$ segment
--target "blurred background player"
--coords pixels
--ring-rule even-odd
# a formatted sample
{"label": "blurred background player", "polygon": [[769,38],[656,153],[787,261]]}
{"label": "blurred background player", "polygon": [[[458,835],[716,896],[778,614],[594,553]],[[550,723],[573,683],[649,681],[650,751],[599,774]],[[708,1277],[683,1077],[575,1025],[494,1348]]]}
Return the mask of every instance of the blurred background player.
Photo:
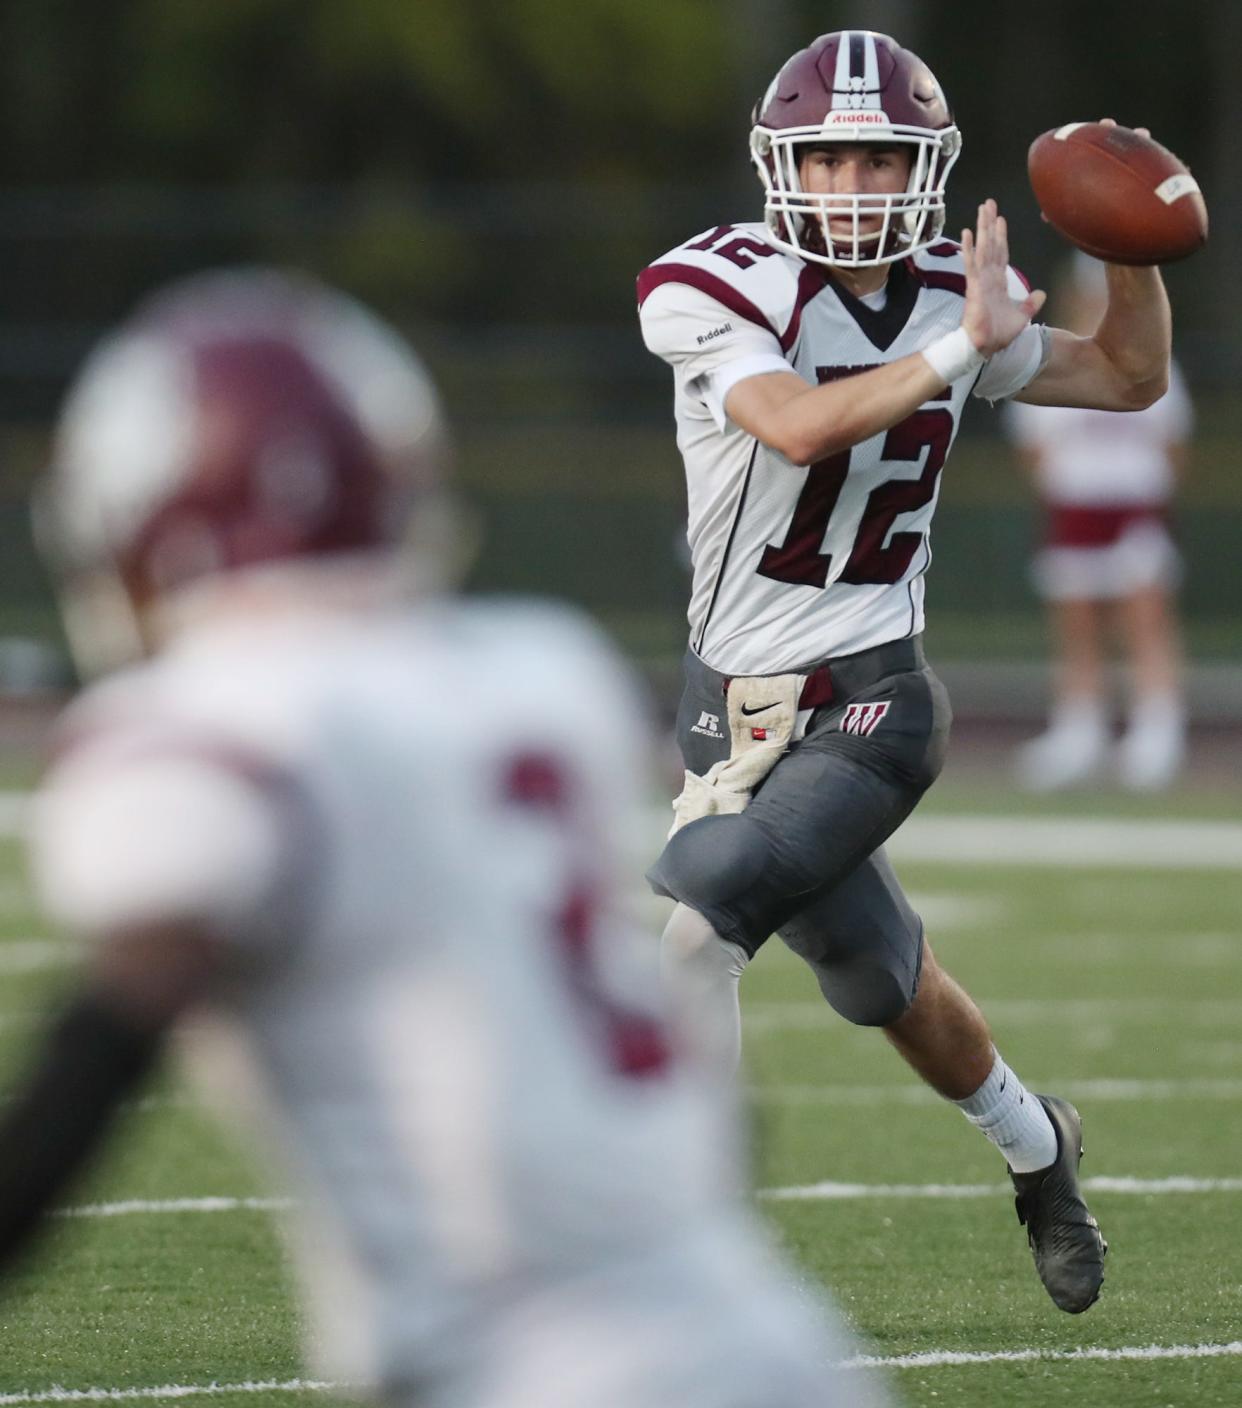
{"label": "blurred background player", "polygon": [[785,1286],[732,1186],[730,1137],[720,1097],[678,1053],[654,1000],[644,940],[619,913],[620,852],[642,775],[643,729],[623,671],[590,629],[551,606],[459,603],[438,593],[450,520],[440,481],[444,452],[435,395],[408,348],[355,303],[312,285],[257,272],[204,276],[159,296],[94,354],[69,398],[41,504],[42,525],[64,585],[68,626],[84,662],[115,671],[70,708],[36,810],[34,861],[49,912],[94,945],[89,969],[0,1125],[0,1253],[11,1258],[101,1134],[113,1109],[153,1063],[172,1022],[203,1003],[235,1034],[267,1094],[305,1208],[308,1282],[333,1373],[418,1408],[803,1408],[879,1401],[858,1374],[833,1369],[849,1345]]}
{"label": "blurred background player", "polygon": [[[1109,750],[1111,701],[1107,670],[1115,631],[1128,667],[1128,725],[1116,751],[1116,774],[1123,785],[1137,790],[1160,789],[1173,781],[1184,759],[1185,731],[1181,650],[1175,597],[1180,564],[1168,527],[1170,505],[1188,460],[1194,413],[1179,369],[1171,363],[1168,393],[1146,409],[1124,415],[1084,408],[1008,405],[1004,422],[1044,505],[1045,540],[1033,564],[1033,581],[1048,608],[1054,658],[1051,714],[1047,731],[1024,747],[1019,756],[1019,778],[1030,790],[1054,790],[1087,780],[1101,772]],[[1079,253],[1063,274],[1054,303],[1058,322],[1086,337],[1098,326],[1108,300],[1103,264]]]}
{"label": "blurred background player", "polygon": [[693,572],[678,736],[687,770],[668,843],[648,873],[654,889],[677,902],[663,937],[667,963],[694,1005],[714,1015],[721,1063],[734,1064],[740,1043],[739,979],[773,932],[807,963],[831,1007],[854,1024],[880,1028],[912,1070],[967,1117],[1005,1156],[1040,1279],[1059,1308],[1080,1314],[1099,1297],[1107,1248],[1078,1184],[1082,1124],[1068,1101],[1029,1092],[997,1051],[980,1008],[940,965],[883,849],[940,773],[949,734],[949,700],[923,654],[924,584],[941,475],[969,397],[1128,409],[1148,404],[1164,391],[1171,333],[1169,303],[1158,269],[1109,267],[1107,309],[1088,337],[1032,323],[1044,300],[1009,266],[1007,223],[988,199],[960,243],[944,238],[946,184],[962,146],[945,94],[924,61],[883,34],[851,30],[822,35],[783,64],[754,109],[750,154],[765,191],[763,223],[719,224],[655,260],[637,279],[643,340],[673,370],[678,444],[685,462]]}

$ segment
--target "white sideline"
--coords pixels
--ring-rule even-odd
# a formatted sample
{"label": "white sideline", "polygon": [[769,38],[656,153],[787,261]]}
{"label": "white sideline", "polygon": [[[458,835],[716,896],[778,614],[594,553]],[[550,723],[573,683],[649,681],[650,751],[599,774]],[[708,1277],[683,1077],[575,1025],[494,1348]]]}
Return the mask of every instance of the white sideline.
{"label": "white sideline", "polygon": [[[916,815],[906,822],[888,843],[891,854],[900,860],[971,865],[1010,865],[1022,867],[1113,867],[1135,869],[1242,870],[1242,823],[1219,820],[1194,820],[965,814],[960,816]],[[15,838],[23,835],[30,793],[0,790],[0,836]],[[651,811],[652,835],[661,835],[667,828],[667,807],[659,806]]]}
{"label": "white sideline", "polygon": [[861,1356],[841,1363],[840,1368],[917,1368],[982,1364],[1001,1362],[1055,1362],[1192,1359],[1242,1356],[1242,1340],[1222,1344],[1129,1346],[1116,1348],[1086,1347],[1073,1350],[1029,1349],[987,1352],[932,1351],[899,1356]]}
{"label": "white sideline", "polygon": [[123,1388],[55,1389],[37,1392],[0,1394],[0,1407],[49,1403],[107,1402],[173,1399],[200,1396],[218,1396],[237,1393],[324,1391],[340,1390],[342,1385],[312,1380],[295,1379],[283,1381],[247,1381],[229,1384],[216,1383]]}
{"label": "white sideline", "polygon": [[[757,1191],[758,1198],[774,1201],[834,1201],[868,1199],[972,1199],[1013,1193],[1010,1184],[871,1184],[824,1181],[815,1184],[765,1188]],[[1242,1178],[1211,1179],[1177,1176],[1155,1179],[1143,1179],[1128,1177],[1096,1176],[1082,1180],[1082,1187],[1089,1192],[1152,1196],[1169,1194],[1226,1193],[1242,1192]]]}

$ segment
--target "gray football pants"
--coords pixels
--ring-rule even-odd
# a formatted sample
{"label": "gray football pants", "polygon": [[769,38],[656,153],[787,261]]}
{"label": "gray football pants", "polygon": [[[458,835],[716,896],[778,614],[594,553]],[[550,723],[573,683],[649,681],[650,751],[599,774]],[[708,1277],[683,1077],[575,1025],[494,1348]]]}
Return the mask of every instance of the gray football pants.
{"label": "gray football pants", "polygon": [[[814,712],[804,738],[782,757],[742,814],[702,818],[677,831],[647,874],[654,889],[700,912],[720,936],[737,944],[752,956],[773,932],[812,967],[827,1002],[846,1019],[862,1025],[890,1025],[908,1008],[917,990],[922,952],[922,924],[904,895],[882,848],[937,776],[943,763],[951,716],[945,689],[926,663],[918,637],[827,662],[834,697]],[[678,721],[679,742],[688,769],[701,773],[727,754],[728,737],[712,738],[699,721],[723,716],[727,679],[690,652],[685,661],[685,686]]]}

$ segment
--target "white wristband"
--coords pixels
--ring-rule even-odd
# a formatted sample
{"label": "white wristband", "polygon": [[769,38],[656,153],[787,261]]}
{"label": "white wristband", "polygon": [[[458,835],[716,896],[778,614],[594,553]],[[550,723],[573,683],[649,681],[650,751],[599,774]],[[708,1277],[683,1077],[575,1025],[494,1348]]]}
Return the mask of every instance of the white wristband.
{"label": "white wristband", "polygon": [[979,369],[985,360],[962,326],[922,349],[922,354],[933,370],[948,384]]}

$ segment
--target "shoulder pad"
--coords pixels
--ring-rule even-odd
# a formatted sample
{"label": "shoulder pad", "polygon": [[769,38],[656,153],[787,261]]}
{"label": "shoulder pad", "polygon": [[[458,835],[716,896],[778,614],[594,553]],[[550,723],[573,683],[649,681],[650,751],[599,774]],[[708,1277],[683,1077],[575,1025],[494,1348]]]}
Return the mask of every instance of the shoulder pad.
{"label": "shoulder pad", "polygon": [[[915,275],[924,286],[943,290],[965,296],[965,276],[960,244],[956,241],[944,239],[913,256],[909,262]],[[1017,268],[1011,265],[1008,269],[1008,286],[1011,297],[1022,300],[1031,289],[1030,280]]]}
{"label": "shoulder pad", "polygon": [[638,275],[637,285],[640,310],[652,291],[670,282],[693,288],[716,300],[731,312],[773,333],[787,351],[797,336],[802,306],[825,285],[822,272],[770,244],[762,224],[719,225],[658,258]]}
{"label": "shoulder pad", "polygon": [[912,256],[908,262],[912,272],[925,287],[949,292],[965,297],[966,283],[960,243],[945,239]]}

